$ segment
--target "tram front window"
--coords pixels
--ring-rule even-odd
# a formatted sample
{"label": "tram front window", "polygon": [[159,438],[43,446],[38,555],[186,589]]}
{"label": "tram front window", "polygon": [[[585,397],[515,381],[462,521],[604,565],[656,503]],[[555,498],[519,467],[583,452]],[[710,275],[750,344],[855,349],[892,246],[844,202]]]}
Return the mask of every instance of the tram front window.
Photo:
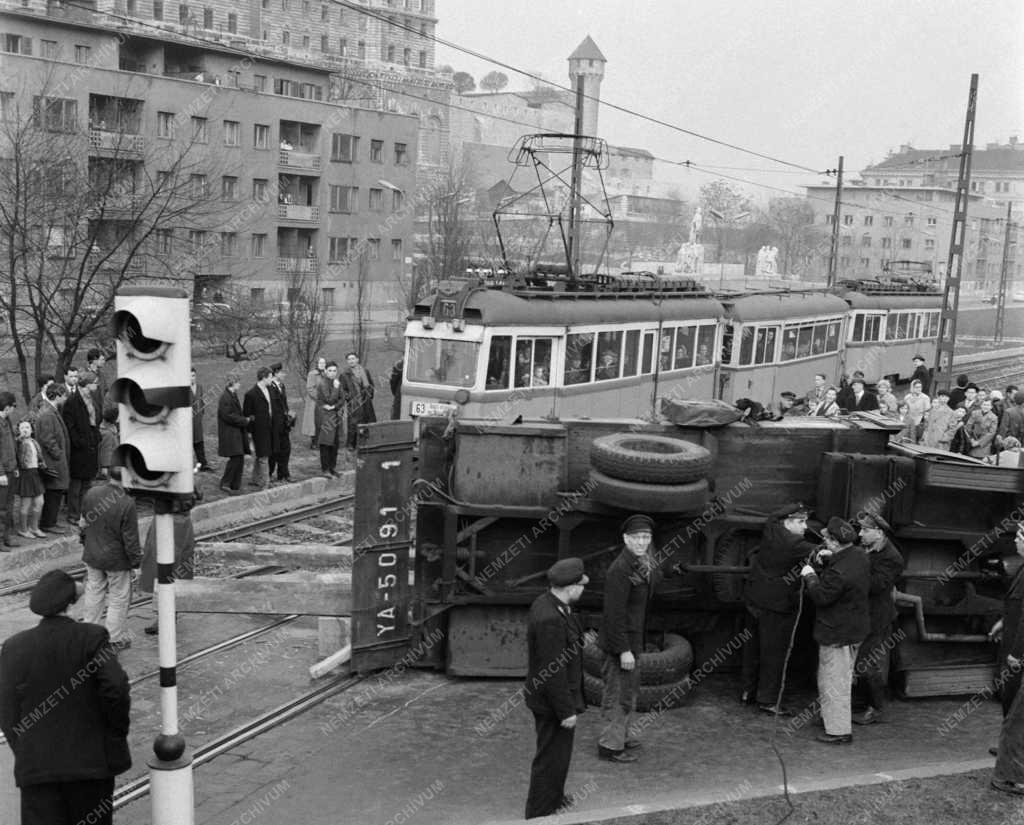
{"label": "tram front window", "polygon": [[476,367],[480,345],[474,342],[447,340],[420,337],[409,339],[406,378],[410,382],[434,384],[456,387],[472,387],[475,382]]}

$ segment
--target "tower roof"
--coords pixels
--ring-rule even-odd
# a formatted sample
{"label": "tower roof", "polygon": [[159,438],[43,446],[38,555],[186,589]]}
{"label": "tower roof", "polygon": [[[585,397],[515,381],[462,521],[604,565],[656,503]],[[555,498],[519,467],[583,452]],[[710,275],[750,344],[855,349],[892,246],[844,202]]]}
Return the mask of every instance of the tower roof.
{"label": "tower roof", "polygon": [[605,57],[589,35],[588,34],[573,53],[569,56],[568,60],[598,60],[603,62],[607,62]]}

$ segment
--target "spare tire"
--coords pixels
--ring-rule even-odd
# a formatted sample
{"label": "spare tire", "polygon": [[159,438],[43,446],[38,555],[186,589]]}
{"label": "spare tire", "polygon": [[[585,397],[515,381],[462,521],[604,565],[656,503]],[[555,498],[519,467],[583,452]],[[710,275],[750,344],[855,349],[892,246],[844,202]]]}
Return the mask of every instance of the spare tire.
{"label": "spare tire", "polygon": [[590,454],[591,465],[597,470],[613,478],[653,483],[678,484],[703,478],[712,467],[712,455],[707,449],[693,443],[663,436],[625,432],[598,437],[591,443]]}
{"label": "spare tire", "polygon": [[[641,685],[637,697],[636,709],[641,712],[658,711],[682,706],[688,698],[693,686],[688,677],[673,683],[654,685]],[[600,707],[604,688],[602,679],[585,672],[583,677],[584,681],[584,698],[589,705]]]}
{"label": "spare tire", "polygon": [[[640,671],[641,685],[657,685],[678,682],[689,674],[693,665],[693,656],[692,645],[683,637],[675,634],[665,633],[661,651],[641,653],[637,666]],[[597,646],[596,641],[589,639],[583,650],[583,667],[586,672],[601,679],[606,653]]]}
{"label": "spare tire", "polygon": [[589,497],[603,504],[637,512],[668,512],[689,513],[701,510],[706,505],[708,497],[708,483],[706,478],[684,484],[650,484],[614,478],[592,468],[589,475]]}

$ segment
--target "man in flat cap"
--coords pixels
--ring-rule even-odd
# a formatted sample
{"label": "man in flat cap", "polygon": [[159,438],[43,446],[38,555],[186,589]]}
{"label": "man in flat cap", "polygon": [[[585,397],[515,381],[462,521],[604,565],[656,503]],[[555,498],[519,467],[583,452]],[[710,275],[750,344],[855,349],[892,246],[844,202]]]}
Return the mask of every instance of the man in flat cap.
{"label": "man in flat cap", "polygon": [[577,715],[585,710],[582,662],[583,632],[570,606],[579,600],[588,581],[582,561],[576,557],[561,559],[548,570],[549,589],[531,604],[527,625],[528,667],[524,690],[526,703],[534,715],[537,744],[532,766],[525,818],[545,816],[570,806],[572,802],[565,794],[564,787],[571,759]]}
{"label": "man in flat cap", "polygon": [[780,394],[780,398],[776,420],[780,420],[787,417],[807,416],[809,412],[804,399],[798,399],[796,393],[791,391],[785,391]]}
{"label": "man in flat cap", "polygon": [[[991,782],[992,788],[1015,795],[1024,795],[1024,691],[1020,690],[1021,671],[1024,666],[1024,575],[1023,566],[1013,578],[1005,597],[1003,617],[988,632],[991,639],[1000,643],[1000,676],[1003,680],[1001,695],[1004,716],[1000,733],[996,764]],[[1016,553],[1024,558],[1024,522],[1017,525],[1014,541]]]}
{"label": "man in flat cap", "polygon": [[606,654],[602,673],[604,685],[601,708],[603,727],[598,744],[599,758],[622,763],[637,761],[634,750],[640,747],[640,741],[631,734],[631,718],[635,710],[640,678],[637,662],[643,649],[647,608],[661,573],[650,557],[653,533],[653,520],[645,515],[638,514],[629,517],[622,525],[623,549],[609,567],[605,579],[602,619],[598,645]]}
{"label": "man in flat cap", "polygon": [[130,704],[128,680],[109,641],[107,630],[100,625],[75,621],[66,614],[69,606],[77,600],[80,586],[64,571],[54,570],[43,575],[31,592],[29,609],[43,617],[37,626],[9,637],[0,652],[0,727],[14,753],[16,785],[21,789],[21,825],[79,825],[86,822],[104,825],[112,823],[114,777],[132,766],[127,742]]}
{"label": "man in flat cap", "polygon": [[746,627],[750,632],[744,645],[743,662],[743,693],[741,699],[744,703],[757,703],[761,710],[771,713],[784,713],[779,694],[782,687],[783,666],[797,616],[797,607],[801,581],[796,572],[817,550],[817,546],[805,540],[808,512],[802,505],[794,503],[773,511],[765,525],[759,550],[751,556],[744,597],[747,615]]}
{"label": "man in flat cap", "polygon": [[911,382],[920,380],[922,393],[927,394],[931,381],[931,376],[926,366],[926,360],[922,354],[915,354],[912,359],[914,366],[914,370],[911,376]]}
{"label": "man in flat cap", "polygon": [[858,648],[869,633],[868,595],[870,571],[866,553],[854,544],[858,534],[845,519],[832,516],[823,532],[825,548],[818,552],[814,565],[805,564],[800,572],[809,597],[817,607],[813,634],[819,646],[818,688],[820,706],[825,732],[817,736],[818,741],[829,744],[847,744],[852,742],[851,697],[853,671]]}
{"label": "man in flat cap", "polygon": [[895,602],[895,586],[905,566],[904,559],[891,540],[892,528],[880,514],[864,511],[858,514],[861,545],[868,553],[869,565],[869,608],[870,632],[858,650],[855,673],[867,692],[868,702],[866,710],[853,716],[853,722],[862,725],[885,721],[886,692],[888,681],[892,633],[897,614]]}

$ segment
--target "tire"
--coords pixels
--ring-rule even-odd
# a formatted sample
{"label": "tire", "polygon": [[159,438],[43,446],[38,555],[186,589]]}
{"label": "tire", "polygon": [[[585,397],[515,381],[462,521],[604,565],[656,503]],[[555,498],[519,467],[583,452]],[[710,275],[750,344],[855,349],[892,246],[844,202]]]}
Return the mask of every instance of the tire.
{"label": "tire", "polygon": [[[640,669],[641,685],[654,685],[673,684],[685,678],[693,667],[693,654],[692,647],[686,639],[675,634],[665,633],[661,651],[641,653],[637,667]],[[593,641],[589,641],[583,648],[583,662],[584,672],[601,680],[605,654]]]}
{"label": "tire", "polygon": [[590,452],[591,465],[597,470],[612,478],[642,482],[665,484],[679,484],[703,478],[712,467],[712,455],[707,449],[692,443],[664,436],[629,433],[618,433],[595,438],[591,445]]}
{"label": "tire", "polygon": [[[638,712],[658,711],[682,706],[689,697],[692,686],[689,679],[685,678],[674,683],[655,685],[641,685],[638,693],[636,708]],[[600,707],[603,693],[603,683],[601,679],[588,673],[584,673],[584,698],[589,705]]]}
{"label": "tire", "polygon": [[606,505],[636,512],[657,513],[671,512],[684,513],[699,511],[706,505],[708,497],[708,483],[706,478],[684,484],[652,484],[613,478],[592,468],[589,475],[591,490],[589,494],[591,498]]}

